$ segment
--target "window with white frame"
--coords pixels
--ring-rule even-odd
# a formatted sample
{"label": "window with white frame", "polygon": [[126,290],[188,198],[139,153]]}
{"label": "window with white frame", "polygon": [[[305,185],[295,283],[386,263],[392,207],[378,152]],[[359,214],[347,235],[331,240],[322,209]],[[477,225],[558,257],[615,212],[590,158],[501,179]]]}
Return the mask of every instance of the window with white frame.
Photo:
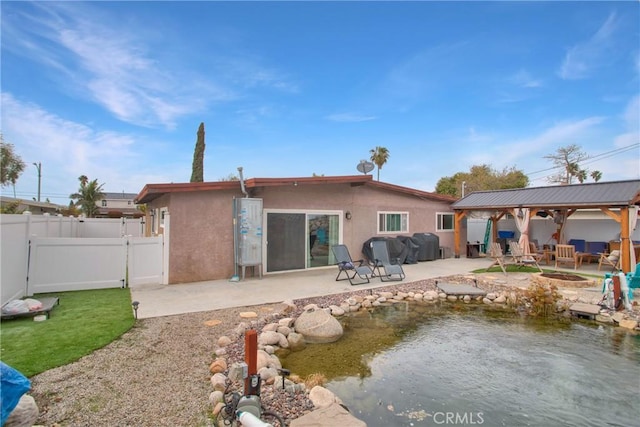
{"label": "window with white frame", "polygon": [[105,200],[101,200],[101,206],[103,207],[107,207],[107,201]]}
{"label": "window with white frame", "polygon": [[378,233],[407,233],[409,228],[408,224],[409,218],[408,220],[409,214],[406,212],[378,212]]}
{"label": "window with white frame", "polygon": [[455,222],[453,213],[437,213],[436,216],[437,221],[436,228],[437,231],[453,231]]}

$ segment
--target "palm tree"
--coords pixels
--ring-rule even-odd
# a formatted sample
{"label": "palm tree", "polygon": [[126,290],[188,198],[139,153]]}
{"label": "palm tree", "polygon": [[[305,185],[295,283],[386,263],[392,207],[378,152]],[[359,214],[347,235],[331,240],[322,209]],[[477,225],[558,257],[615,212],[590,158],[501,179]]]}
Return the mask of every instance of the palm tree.
{"label": "palm tree", "polygon": [[105,195],[102,191],[103,184],[98,184],[97,179],[90,181],[88,180],[87,176],[83,175],[78,178],[80,182],[80,187],[78,192],[70,195],[70,199],[77,200],[76,205],[80,205],[80,210],[89,218],[94,217],[98,210],[97,202],[105,197]]}
{"label": "palm tree", "polygon": [[371,157],[370,158],[373,163],[377,165],[377,180],[379,181],[380,170],[387,161],[390,156],[389,150],[385,147],[376,146],[375,149],[371,149],[370,152]]}

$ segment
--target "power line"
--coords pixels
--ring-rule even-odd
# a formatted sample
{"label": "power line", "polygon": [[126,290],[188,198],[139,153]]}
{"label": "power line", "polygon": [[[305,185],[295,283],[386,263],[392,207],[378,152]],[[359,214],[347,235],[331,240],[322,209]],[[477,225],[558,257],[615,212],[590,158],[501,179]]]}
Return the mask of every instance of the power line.
{"label": "power line", "polygon": [[[592,156],[589,156],[580,162],[582,164],[591,164],[596,162],[602,160],[630,151],[638,147],[640,147],[640,143],[635,143],[630,145],[612,150]],[[532,179],[531,175],[551,171],[558,171],[558,172],[564,168],[563,166],[554,166],[526,174],[525,175],[529,177],[531,182],[546,179],[553,175],[550,174]]]}

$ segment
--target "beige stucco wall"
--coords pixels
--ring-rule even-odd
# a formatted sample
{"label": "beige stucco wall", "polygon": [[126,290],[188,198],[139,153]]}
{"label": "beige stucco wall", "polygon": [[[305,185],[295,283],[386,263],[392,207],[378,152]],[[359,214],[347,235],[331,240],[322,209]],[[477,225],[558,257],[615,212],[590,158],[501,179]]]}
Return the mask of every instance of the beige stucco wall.
{"label": "beige stucco wall", "polygon": [[[360,258],[363,243],[371,237],[377,236],[377,211],[409,212],[409,236],[418,231],[438,234],[441,245],[453,249],[453,231],[436,233],[436,212],[452,212],[448,203],[425,200],[412,196],[367,186],[352,186],[348,184],[321,185],[277,186],[260,188],[252,191],[251,197],[263,198],[263,209],[283,209],[300,211],[319,210],[336,210],[342,212],[343,230],[343,243],[348,246],[353,257]],[[150,203],[150,208],[168,207],[170,214],[169,283],[178,283],[230,278],[234,272],[233,251],[232,197],[243,197],[239,191],[196,191],[170,194]],[[351,211],[352,219],[346,220],[344,214]],[[384,234],[392,238],[398,234]]]}
{"label": "beige stucco wall", "polygon": [[378,236],[384,236],[395,237],[398,233],[384,234],[377,234],[377,216],[379,211],[409,212],[409,232],[404,235],[411,235],[416,232],[427,232],[437,234],[440,240],[440,245],[453,249],[453,232],[436,232],[436,213],[441,212],[453,212],[447,203],[422,200],[416,197],[383,190],[367,186],[357,186],[353,187],[348,184],[336,185],[295,186],[287,187],[267,187],[256,193],[256,197],[264,198],[264,209],[333,210],[340,210],[344,213],[348,211],[352,214],[352,220],[345,220],[343,214],[343,243],[348,246],[353,257],[361,257],[362,244],[371,237]]}

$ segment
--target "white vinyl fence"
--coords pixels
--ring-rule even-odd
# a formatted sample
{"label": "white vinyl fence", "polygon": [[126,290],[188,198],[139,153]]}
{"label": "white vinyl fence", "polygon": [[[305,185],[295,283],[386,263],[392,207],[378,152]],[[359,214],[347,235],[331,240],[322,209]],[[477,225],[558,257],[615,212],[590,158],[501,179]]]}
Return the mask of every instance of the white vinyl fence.
{"label": "white vinyl fence", "polygon": [[42,215],[2,215],[0,217],[0,255],[1,305],[13,299],[38,293],[133,286],[150,283],[163,283],[163,236],[142,237],[144,223],[139,219],[83,219]]}

